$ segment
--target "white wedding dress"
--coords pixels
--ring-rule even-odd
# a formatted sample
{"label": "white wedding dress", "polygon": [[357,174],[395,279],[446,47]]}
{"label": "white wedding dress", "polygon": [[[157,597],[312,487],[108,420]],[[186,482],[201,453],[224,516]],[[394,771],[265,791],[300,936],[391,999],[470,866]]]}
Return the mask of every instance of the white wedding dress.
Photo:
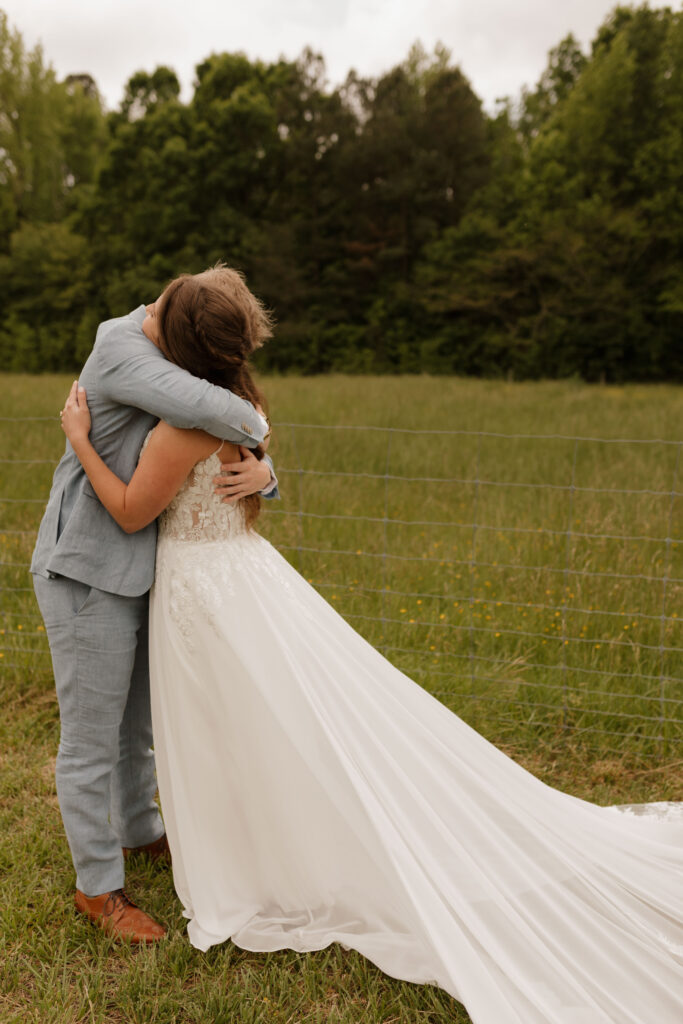
{"label": "white wedding dress", "polygon": [[220,462],[215,455],[199,464],[160,521],[156,580],[151,599],[150,636],[153,723],[160,796],[173,858],[174,881],[185,911],[191,943],[202,950],[229,939],[248,951],[317,950],[335,941],[359,951],[389,975],[414,982],[437,984],[465,1004],[474,1024],[680,1024],[683,1020],[683,805],[649,805],[629,810],[600,807],[554,790],[524,770],[392,665],[356,633],[265,539],[244,529],[242,509],[218,502],[211,484]]}

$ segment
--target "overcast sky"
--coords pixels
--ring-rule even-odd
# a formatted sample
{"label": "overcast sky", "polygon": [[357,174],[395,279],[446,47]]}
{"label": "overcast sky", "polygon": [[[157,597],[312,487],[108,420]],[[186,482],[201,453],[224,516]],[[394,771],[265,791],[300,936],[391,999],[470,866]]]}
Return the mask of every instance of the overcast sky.
{"label": "overcast sky", "polygon": [[[331,84],[342,82],[351,67],[366,75],[375,75],[404,60],[412,43],[419,39],[429,51],[439,40],[447,46],[487,108],[492,111],[497,97],[518,95],[523,84],[534,85],[545,65],[547,51],[571,31],[586,49],[600,23],[615,6],[614,0],[0,0],[0,5],[29,48],[41,40],[47,60],[61,77],[73,72],[88,72],[94,77],[109,109],[119,105],[126,80],[138,69],[152,71],[159,63],[173,67],[180,78],[183,100],[191,97],[195,65],[213,52],[243,50],[249,57],[273,61],[281,55],[294,59],[307,44],[324,55]],[[674,0],[667,5],[678,10],[681,5]],[[651,0],[650,7],[668,6]]]}

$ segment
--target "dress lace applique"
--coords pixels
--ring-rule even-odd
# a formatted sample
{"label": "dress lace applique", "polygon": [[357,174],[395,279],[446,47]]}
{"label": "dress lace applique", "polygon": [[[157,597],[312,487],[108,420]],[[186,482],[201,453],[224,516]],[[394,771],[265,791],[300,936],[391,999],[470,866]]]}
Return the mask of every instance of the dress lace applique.
{"label": "dress lace applique", "polygon": [[159,518],[159,538],[168,538],[178,541],[201,543],[223,541],[232,534],[247,532],[241,504],[225,504],[214,493],[213,477],[220,472],[220,458],[216,453],[196,465],[175,497]]}
{"label": "dress lace applique", "polygon": [[214,494],[213,477],[220,473],[220,457],[214,454],[197,464],[173,500],[159,518],[156,564],[156,581],[168,588],[170,613],[188,649],[194,649],[193,616],[200,615],[220,636],[220,621],[227,600],[235,595],[235,578],[245,574],[273,579],[298,604],[292,594],[290,582],[281,571],[271,545],[252,530],[247,528],[241,503],[227,504]]}

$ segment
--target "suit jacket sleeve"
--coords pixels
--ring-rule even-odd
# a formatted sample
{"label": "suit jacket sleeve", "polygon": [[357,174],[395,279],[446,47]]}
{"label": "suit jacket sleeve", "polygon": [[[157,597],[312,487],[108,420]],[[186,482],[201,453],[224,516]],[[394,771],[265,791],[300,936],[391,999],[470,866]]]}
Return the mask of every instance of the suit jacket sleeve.
{"label": "suit jacket sleeve", "polygon": [[269,499],[276,498],[280,498],[278,481],[275,473],[272,460],[268,454],[265,454],[263,459],[269,466],[271,473],[271,480],[260,493],[262,497]]}
{"label": "suit jacket sleeve", "polygon": [[128,316],[123,318],[99,346],[100,391],[103,396],[122,404],[139,408],[175,427],[187,429],[199,428],[219,438],[253,448],[263,440],[268,428],[265,419],[259,415],[251,404],[223,388],[196,377],[167,360],[141,330],[143,306]]}

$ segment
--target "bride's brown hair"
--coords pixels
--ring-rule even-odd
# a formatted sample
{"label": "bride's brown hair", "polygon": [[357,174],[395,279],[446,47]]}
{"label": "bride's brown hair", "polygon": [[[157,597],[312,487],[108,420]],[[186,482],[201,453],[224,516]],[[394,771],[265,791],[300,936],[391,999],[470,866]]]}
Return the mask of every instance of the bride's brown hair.
{"label": "bride's brown hair", "polygon": [[[249,290],[241,273],[220,262],[198,275],[184,274],[173,280],[165,289],[158,316],[160,347],[169,360],[199,377],[229,390],[240,397],[266,408],[264,396],[254,383],[249,362],[249,355],[272,335],[273,321],[271,315],[258,298]],[[252,526],[260,512],[260,496],[255,494],[242,500],[247,526]],[[263,459],[264,449],[260,445],[253,451],[258,459]]]}

